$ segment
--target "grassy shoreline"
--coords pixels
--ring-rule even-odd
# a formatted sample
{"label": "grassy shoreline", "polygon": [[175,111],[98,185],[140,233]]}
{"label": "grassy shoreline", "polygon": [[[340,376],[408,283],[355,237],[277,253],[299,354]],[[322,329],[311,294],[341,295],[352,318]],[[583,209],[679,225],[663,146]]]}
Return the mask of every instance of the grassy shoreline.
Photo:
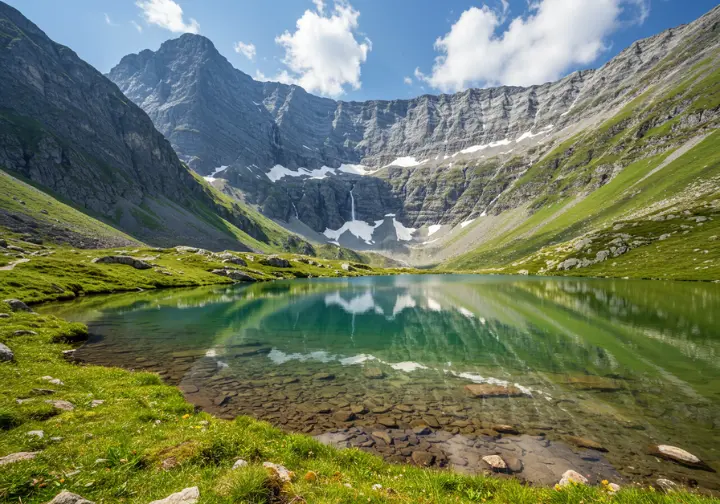
{"label": "grassy shoreline", "polygon": [[[576,485],[560,489],[527,486],[513,479],[484,476],[464,476],[445,470],[431,470],[385,463],[378,457],[356,450],[335,450],[304,435],[285,433],[264,422],[245,417],[225,421],[194,409],[177,388],[164,384],[156,374],[74,364],[65,359],[62,352],[78,346],[87,332],[86,327],[54,317],[12,310],[3,302],[0,309],[10,317],[0,319],[0,341],[14,351],[14,361],[0,363],[0,457],[17,452],[39,452],[33,460],[4,465],[0,471],[0,502],[46,503],[65,488],[94,502],[151,502],[192,486],[199,486],[202,503],[261,502],[352,502],[443,503],[458,502],[551,503],[590,502],[647,503],[698,503],[719,501],[684,492],[669,494],[629,485],[613,496],[607,486],[591,487]],[[92,259],[120,251],[56,249],[49,256],[30,256],[32,260],[0,273],[0,299],[15,298],[34,303],[97,293],[227,283],[231,280],[208,272],[228,265],[208,254],[172,249],[132,249],[135,258],[155,254],[153,269],[135,270],[131,266],[95,264]],[[410,270],[384,269],[355,265],[350,272],[342,269],[342,261],[321,260],[281,255],[292,260],[290,269],[259,264],[263,256],[244,253],[237,257],[254,256],[242,270],[256,276],[258,280],[315,276],[354,276],[370,274],[396,274]],[[283,465],[296,473],[292,483],[281,484],[261,466],[267,461]],[[45,401],[70,401],[73,411],[61,410]],[[250,463],[246,468],[233,470],[232,466],[239,457]],[[63,384],[52,384],[42,377],[58,378]],[[43,430],[42,439],[26,433]]]}

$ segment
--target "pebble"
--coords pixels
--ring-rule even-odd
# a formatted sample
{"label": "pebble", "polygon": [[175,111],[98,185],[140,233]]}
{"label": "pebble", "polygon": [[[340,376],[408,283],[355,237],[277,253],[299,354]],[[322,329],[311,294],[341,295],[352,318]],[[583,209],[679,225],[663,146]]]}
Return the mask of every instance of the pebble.
{"label": "pebble", "polygon": [[248,463],[246,460],[242,459],[237,459],[239,460],[236,460],[232,467],[233,471],[234,470],[249,466],[248,465]]}
{"label": "pebble", "polygon": [[95,408],[99,406],[104,404],[106,402],[103,400],[93,400],[91,403],[91,408]]}
{"label": "pebble", "polygon": [[371,433],[372,436],[383,441],[388,445],[392,444],[392,440],[391,436],[387,433],[382,431],[376,431]]}

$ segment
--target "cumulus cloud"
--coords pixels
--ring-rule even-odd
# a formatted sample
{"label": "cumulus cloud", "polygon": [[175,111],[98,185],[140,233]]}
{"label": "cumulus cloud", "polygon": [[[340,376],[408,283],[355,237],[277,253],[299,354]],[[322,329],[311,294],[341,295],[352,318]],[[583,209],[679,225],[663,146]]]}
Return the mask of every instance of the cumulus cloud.
{"label": "cumulus cloud", "polygon": [[254,60],[256,53],[256,48],[254,44],[250,43],[244,43],[239,41],[235,43],[234,48],[235,52],[243,55],[250,60]]}
{"label": "cumulus cloud", "polygon": [[591,64],[606,48],[606,38],[625,22],[642,23],[649,13],[649,0],[537,0],[529,3],[527,16],[513,18],[503,32],[498,31],[505,21],[508,4],[502,1],[502,10],[493,10],[487,6],[470,8],[463,12],[448,33],[436,40],[434,49],[441,54],[436,58],[431,74],[426,75],[418,68],[415,73],[416,78],[424,80],[433,87],[446,92],[458,91],[472,86],[495,85],[527,85],[538,84],[557,79],[572,66]]}
{"label": "cumulus cloud", "polygon": [[405,78],[404,76],[403,82],[407,85],[412,85],[413,83],[413,81],[411,77],[407,76]]}
{"label": "cumulus cloud", "polygon": [[297,84],[309,91],[335,97],[343,94],[348,86],[353,89],[359,89],[361,85],[361,67],[372,48],[371,41],[358,35],[360,12],[355,9],[345,0],[337,0],[330,12],[323,0],[314,0],[315,10],[306,10],[296,23],[296,30],[292,33],[287,31],[274,40],[286,51],[282,62],[288,67],[271,80]]}
{"label": "cumulus cloud", "polygon": [[192,18],[186,23],[183,16],[183,11],[179,4],[171,0],[139,0],[135,3],[142,11],[142,16],[148,24],[153,24],[177,33],[199,33],[200,27],[198,22]]}

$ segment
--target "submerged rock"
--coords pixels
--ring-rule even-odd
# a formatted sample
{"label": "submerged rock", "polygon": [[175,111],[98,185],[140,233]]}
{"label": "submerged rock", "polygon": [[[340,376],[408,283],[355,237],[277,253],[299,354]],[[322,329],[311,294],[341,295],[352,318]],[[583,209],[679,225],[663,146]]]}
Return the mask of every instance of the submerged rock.
{"label": "submerged rock", "polygon": [[568,442],[578,447],[591,449],[603,452],[609,451],[599,443],[595,441],[588,439],[580,437],[574,436],[566,436],[565,439]]}
{"label": "submerged rock", "polygon": [[668,445],[654,445],[649,448],[650,454],[661,458],[675,462],[688,467],[713,472],[717,472],[696,456],[680,448]]}
{"label": "submerged rock", "polygon": [[425,467],[431,466],[435,460],[435,455],[432,454],[426,451],[413,451],[411,457],[414,463],[420,466]]}
{"label": "submerged rock", "polygon": [[473,396],[479,398],[510,397],[520,397],[527,396],[527,394],[515,386],[509,385],[508,386],[487,384],[469,384],[465,386],[465,390],[469,392]]}
{"label": "submerged rock", "polygon": [[381,379],[385,377],[385,373],[379,368],[377,367],[368,367],[370,368],[365,368],[363,372],[364,376],[369,379]]}

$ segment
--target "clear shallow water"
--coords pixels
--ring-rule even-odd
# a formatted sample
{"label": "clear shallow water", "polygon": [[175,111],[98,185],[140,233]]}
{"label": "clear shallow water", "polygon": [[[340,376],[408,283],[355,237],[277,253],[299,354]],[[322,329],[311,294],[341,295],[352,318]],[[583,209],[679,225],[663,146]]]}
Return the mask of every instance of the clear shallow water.
{"label": "clear shallow water", "polygon": [[[289,429],[313,434],[340,446],[357,446],[396,461],[413,461],[413,452],[430,453],[434,464],[472,473],[484,468],[480,457],[495,452],[523,463],[519,477],[549,485],[569,467],[599,479],[648,482],[663,477],[713,491],[720,490],[719,475],[685,467],[647,455],[648,444],[668,444],[684,448],[720,470],[720,286],[710,284],[599,280],[464,276],[402,276],[280,282],[240,286],[135,293],[90,298],[45,307],[44,312],[87,323],[93,336],[77,357],[92,363],[156,371],[168,382],[180,386],[189,400],[224,417],[248,414]],[[464,387],[471,383],[511,384],[527,394],[523,397],[475,398]],[[607,453],[575,447],[567,436],[582,437],[600,443]],[[422,423],[431,424],[432,434],[418,436],[410,429]],[[371,433],[383,431],[392,438],[390,445]],[[511,425],[519,434],[497,433]]]}

